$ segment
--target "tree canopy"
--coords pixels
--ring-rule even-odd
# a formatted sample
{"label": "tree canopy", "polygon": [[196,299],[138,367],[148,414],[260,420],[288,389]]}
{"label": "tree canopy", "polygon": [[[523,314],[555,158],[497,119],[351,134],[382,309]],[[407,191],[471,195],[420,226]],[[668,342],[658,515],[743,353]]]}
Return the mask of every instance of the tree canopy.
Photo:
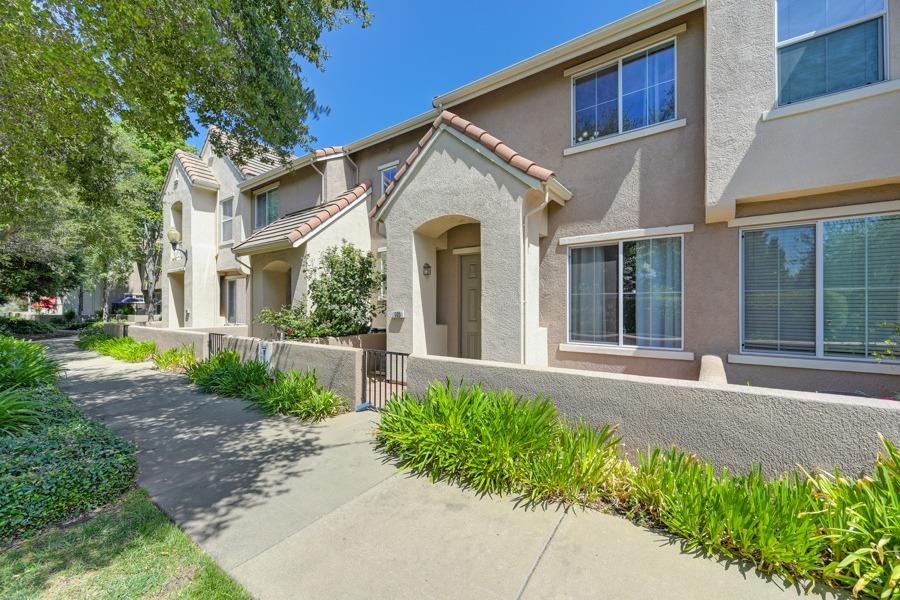
{"label": "tree canopy", "polygon": [[355,19],[365,25],[370,17],[363,0],[197,0],[185,3],[155,0],[8,0],[0,4],[0,160],[0,240],[42,216],[42,202],[64,187],[87,203],[102,204],[114,201],[119,172],[114,160],[116,137],[110,133],[114,124],[121,121],[129,130],[164,139],[186,139],[195,133],[190,116],[202,125],[217,125],[228,140],[216,132],[210,137],[214,147],[239,163],[267,146],[285,158],[293,146],[308,147],[312,140],[307,123],[324,110],[303,78],[304,64],[321,69],[327,56],[320,34]]}

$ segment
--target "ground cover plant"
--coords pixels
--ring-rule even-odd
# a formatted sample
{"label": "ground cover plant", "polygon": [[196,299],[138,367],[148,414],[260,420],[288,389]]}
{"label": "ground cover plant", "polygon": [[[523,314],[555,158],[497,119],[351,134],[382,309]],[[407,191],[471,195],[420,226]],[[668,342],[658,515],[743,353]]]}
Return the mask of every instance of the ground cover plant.
{"label": "ground cover plant", "polygon": [[197,362],[194,354],[194,350],[193,346],[180,346],[182,347],[172,348],[161,353],[158,353],[153,356],[153,360],[158,369],[162,371],[169,372],[184,373]]}
{"label": "ground cover plant", "polygon": [[28,425],[0,437],[0,542],[29,535],[47,526],[73,517],[116,499],[133,484],[137,468],[133,445],[121,439],[105,425],[89,419],[74,407],[70,399],[51,386],[30,388],[28,400],[33,411]]}
{"label": "ground cover plant", "polygon": [[0,317],[0,331],[7,334],[24,336],[45,334],[53,332],[57,329],[57,325],[44,320],[34,319],[25,319],[17,317]]}
{"label": "ground cover plant", "polygon": [[48,356],[44,347],[37,343],[0,335],[0,389],[9,389],[17,387],[26,387],[55,384],[60,370],[57,362]]}
{"label": "ground cover plant", "polygon": [[486,391],[474,385],[455,388],[449,384],[435,384],[419,398],[406,394],[387,403],[377,435],[378,445],[402,466],[437,480],[448,480],[485,493],[514,493],[531,503],[552,502],[610,507],[637,521],[663,527],[683,538],[687,549],[752,561],[759,571],[778,575],[790,581],[822,581],[832,586],[849,588],[856,596],[900,600],[900,452],[889,440],[883,439],[884,451],[878,456],[871,476],[855,479],[839,474],[798,471],[767,479],[758,465],[747,474],[734,474],[677,449],[666,451],[656,448],[638,454],[635,466],[625,459],[611,427],[596,430],[581,422],[568,422],[558,416],[552,404],[545,398],[524,399],[507,392]]}
{"label": "ground cover plant", "polygon": [[156,352],[155,342],[151,341],[139,342],[130,337],[113,338],[102,333],[89,332],[78,340],[77,344],[80,349],[91,350],[110,357],[127,362],[142,362],[151,358]]}
{"label": "ground cover plant", "polygon": [[153,504],[143,490],[129,491],[116,505],[102,508],[88,520],[71,527],[55,529],[0,554],[0,597],[21,599],[30,598],[65,599],[73,598],[128,599],[178,598],[183,599],[250,600],[249,594],[230,578]]}
{"label": "ground cover plant", "polygon": [[332,390],[323,387],[319,384],[315,371],[302,372],[293,369],[286,371],[277,371],[271,384],[249,389],[244,396],[266,414],[278,414],[294,416],[303,421],[317,422],[345,411],[346,405],[341,397]]}

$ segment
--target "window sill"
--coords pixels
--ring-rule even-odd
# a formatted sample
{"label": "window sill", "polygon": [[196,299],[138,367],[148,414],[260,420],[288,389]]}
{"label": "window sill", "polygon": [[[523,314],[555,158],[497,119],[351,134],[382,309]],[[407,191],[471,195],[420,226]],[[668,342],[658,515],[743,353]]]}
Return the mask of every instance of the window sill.
{"label": "window sill", "polygon": [[682,118],[635,130],[611,136],[591,142],[588,142],[567,148],[563,150],[563,155],[568,156],[583,152],[630,141],[672,130],[685,127],[687,123],[686,119]]}
{"label": "window sill", "polygon": [[771,109],[762,113],[762,121],[770,121],[788,117],[799,114],[803,114],[890,93],[900,91],[900,79],[871,84],[866,86],[800,102]]}
{"label": "window sill", "polygon": [[598,345],[571,343],[563,343],[558,346],[560,351],[567,352],[606,355],[625,356],[637,358],[666,359],[671,360],[690,361],[694,361],[694,353],[685,351],[661,349],[605,345]]}
{"label": "window sill", "polygon": [[832,359],[792,357],[758,354],[728,354],[728,360],[729,364],[735,364],[821,370],[877,374],[900,375],[900,364],[880,363],[869,361],[859,361]]}

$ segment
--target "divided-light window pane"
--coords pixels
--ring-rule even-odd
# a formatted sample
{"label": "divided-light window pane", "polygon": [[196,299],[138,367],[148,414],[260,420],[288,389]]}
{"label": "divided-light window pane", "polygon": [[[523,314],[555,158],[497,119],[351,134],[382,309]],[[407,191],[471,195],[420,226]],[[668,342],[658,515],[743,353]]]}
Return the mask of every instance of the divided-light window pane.
{"label": "divided-light window pane", "polygon": [[743,250],[744,278],[743,300],[744,310],[744,350],[751,350],[810,354],[815,354],[816,326],[816,302],[815,225],[751,231],[744,232]]}
{"label": "divided-light window pane", "polygon": [[618,344],[618,244],[583,248],[571,249],[570,280],[570,340],[577,342],[604,343]]}
{"label": "divided-light window pane", "polygon": [[778,0],[778,41],[781,42],[804,35],[810,34],[881,13],[885,7],[884,0]]}
{"label": "divided-light window pane", "polygon": [[675,43],[670,43],[633,55],[601,70],[575,79],[573,92],[574,110],[573,143],[577,144],[670,120],[675,118]]}

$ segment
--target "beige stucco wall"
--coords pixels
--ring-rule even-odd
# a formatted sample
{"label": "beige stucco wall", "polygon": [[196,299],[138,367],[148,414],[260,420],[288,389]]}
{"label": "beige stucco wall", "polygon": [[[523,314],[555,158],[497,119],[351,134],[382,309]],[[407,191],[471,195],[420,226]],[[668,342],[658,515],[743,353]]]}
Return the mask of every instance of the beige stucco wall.
{"label": "beige stucco wall", "polygon": [[[787,197],[829,191],[850,186],[862,187],[900,180],[900,164],[897,160],[900,143],[900,90],[883,95],[775,120],[763,120],[763,114],[777,106],[775,2],[746,2],[738,0],[720,0],[708,3],[707,96],[707,121],[706,150],[708,158],[706,189],[707,221],[723,221],[734,217],[736,204],[744,200]],[[900,78],[900,0],[889,0],[889,63],[891,79]],[[835,100],[858,92],[849,91],[834,95]],[[818,103],[819,99],[791,105],[797,107]]]}
{"label": "beige stucco wall", "polygon": [[893,440],[900,439],[900,402],[770,389],[777,386],[757,387],[693,382],[627,375],[594,373],[556,368],[538,368],[452,358],[411,356],[408,367],[410,392],[421,393],[434,381],[480,383],[488,389],[508,389],[519,395],[549,397],[565,416],[584,419],[592,426],[618,425],[624,449],[632,454],[655,445],[665,449],[675,445],[719,466],[742,472],[759,462],[770,475],[795,469],[798,464],[808,469],[840,467],[843,473],[855,475],[871,471],[876,453],[881,449],[878,432]]}
{"label": "beige stucco wall", "polygon": [[[389,243],[387,311],[404,310],[405,318],[390,318],[388,324],[388,350],[443,355],[448,351],[448,326],[437,319],[437,272],[426,278],[421,271],[424,262],[438,268],[437,251],[447,247],[446,231],[459,224],[478,222],[481,228],[482,310],[481,338],[483,359],[521,362],[522,306],[522,215],[527,208],[525,196],[529,186],[446,130],[442,129],[436,133],[392,196],[390,207],[384,219]],[[537,260],[527,266],[536,281]]]}

